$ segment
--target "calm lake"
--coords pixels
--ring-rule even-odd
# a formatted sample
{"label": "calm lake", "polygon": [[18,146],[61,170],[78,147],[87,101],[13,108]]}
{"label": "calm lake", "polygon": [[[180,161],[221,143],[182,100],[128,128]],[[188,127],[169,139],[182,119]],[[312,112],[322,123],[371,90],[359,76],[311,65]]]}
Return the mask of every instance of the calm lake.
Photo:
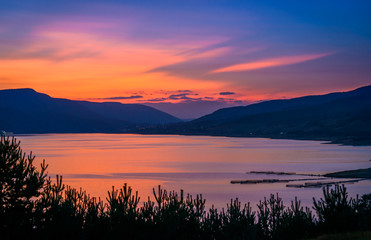
{"label": "calm lake", "polygon": [[[283,199],[287,206],[296,195],[305,205],[311,205],[313,197],[322,197],[322,188],[287,188],[285,183],[243,185],[237,184],[229,184],[231,180],[271,178],[280,178],[276,176],[268,176],[252,174],[246,174],[247,171],[280,171],[302,173],[322,173],[371,167],[371,147],[340,146],[314,141],[280,140],[253,138],[239,138],[196,136],[131,135],[117,134],[45,134],[41,135],[23,135],[17,136],[24,151],[32,151],[39,164],[44,158],[49,165],[48,170],[49,175],[53,178],[58,174],[63,176],[64,183],[76,187],[81,187],[94,196],[105,198],[111,186],[120,187],[126,182],[140,193],[142,201],[152,194],[152,188],[160,185],[169,190],[182,190],[193,195],[200,193],[206,198],[208,207],[213,204],[219,209],[226,206],[230,199],[238,197],[242,202],[250,202],[254,205],[260,200],[272,193],[278,193]],[[366,180],[353,184],[347,184],[350,195],[371,193],[371,181]],[[283,178],[300,178],[300,176],[279,176]]]}

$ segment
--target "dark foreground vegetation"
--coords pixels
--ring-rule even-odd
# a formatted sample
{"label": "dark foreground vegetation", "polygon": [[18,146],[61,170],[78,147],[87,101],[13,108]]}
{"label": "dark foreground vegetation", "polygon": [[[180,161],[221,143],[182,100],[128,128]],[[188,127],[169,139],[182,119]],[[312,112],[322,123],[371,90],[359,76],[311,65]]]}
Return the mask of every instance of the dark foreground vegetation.
{"label": "dark foreground vegetation", "polygon": [[323,189],[324,197],[318,200],[313,199],[313,212],[308,208],[303,208],[296,198],[289,207],[285,207],[279,195],[272,195],[258,204],[256,212],[252,210],[249,204],[242,204],[236,199],[231,201],[226,208],[219,211],[213,207],[207,210],[202,195],[198,195],[194,198],[183,193],[168,192],[159,187],[153,190],[154,200],[149,199],[141,204],[138,194],[125,184],[121,189],[111,189],[105,202],[90,196],[84,191],[65,186],[62,182],[62,177],[57,177],[56,182],[52,182],[46,173],[47,166],[44,162],[38,170],[33,164],[34,158],[31,154],[27,156],[23,153],[18,142],[13,138],[1,137],[0,148],[0,180],[1,184],[0,199],[0,239],[188,239],[315,239],[320,235],[326,234],[330,236],[345,232],[359,232],[367,237],[371,228],[371,194],[355,199],[349,198],[345,186]]}

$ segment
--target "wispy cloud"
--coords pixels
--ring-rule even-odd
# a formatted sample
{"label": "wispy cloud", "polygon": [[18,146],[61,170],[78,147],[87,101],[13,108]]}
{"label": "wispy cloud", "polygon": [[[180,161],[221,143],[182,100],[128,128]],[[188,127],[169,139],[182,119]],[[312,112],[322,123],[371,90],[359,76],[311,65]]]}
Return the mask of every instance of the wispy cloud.
{"label": "wispy cloud", "polygon": [[[180,94],[174,94],[169,96],[168,99],[173,100],[200,100],[203,98],[197,98],[189,97],[190,94],[184,93]],[[195,95],[199,95],[197,94],[192,94]]]}
{"label": "wispy cloud", "polygon": [[194,92],[191,90],[178,90],[176,92],[183,93],[187,93],[190,94]]}
{"label": "wispy cloud", "polygon": [[236,92],[231,92],[227,91],[225,92],[220,92],[219,95],[234,95],[235,93]]}
{"label": "wispy cloud", "polygon": [[231,47],[216,47],[213,49],[193,49],[183,53],[180,55],[186,55],[187,57],[194,58],[211,58],[216,57],[227,54],[229,52],[233,50],[233,48]]}
{"label": "wispy cloud", "polygon": [[144,97],[140,95],[133,95],[131,96],[119,96],[115,97],[99,98],[92,98],[95,100],[121,100],[136,99],[140,99]]}
{"label": "wispy cloud", "polygon": [[334,53],[323,53],[319,54],[312,54],[293,56],[289,56],[273,58],[264,59],[259,61],[250,62],[238,64],[233,65],[222,68],[217,69],[210,72],[211,73],[231,72],[248,71],[265,68],[282,66],[295,64],[304,62],[321,58],[322,58],[330,55]]}
{"label": "wispy cloud", "polygon": [[168,98],[154,98],[152,99],[148,99],[144,101],[151,102],[162,102],[168,100]]}
{"label": "wispy cloud", "polygon": [[63,52],[56,48],[43,47],[45,48],[33,49],[28,49],[12,51],[11,50],[7,51],[3,51],[0,55],[0,59],[8,59],[12,60],[21,59],[45,59],[53,61],[64,61],[68,60],[81,59],[83,58],[88,59],[100,55],[100,52],[92,50],[86,49],[67,52]]}

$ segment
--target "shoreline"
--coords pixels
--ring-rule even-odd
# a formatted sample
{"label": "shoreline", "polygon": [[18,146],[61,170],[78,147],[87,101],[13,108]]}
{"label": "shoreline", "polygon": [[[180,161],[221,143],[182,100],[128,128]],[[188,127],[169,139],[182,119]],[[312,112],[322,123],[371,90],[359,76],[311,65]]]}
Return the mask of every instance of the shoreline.
{"label": "shoreline", "polygon": [[367,179],[371,179],[371,168],[365,168],[367,169],[363,169],[349,170],[336,172],[324,174],[323,176],[327,177],[338,178],[358,178]]}
{"label": "shoreline", "polygon": [[270,139],[295,140],[310,141],[314,141],[321,142],[321,144],[333,144],[343,146],[357,146],[361,147],[363,146],[368,147],[366,146],[371,146],[371,139],[363,140],[356,140],[344,139],[342,140],[338,138],[334,139],[329,138],[315,137],[312,138],[308,137],[294,137],[270,136],[253,136],[241,135],[213,134],[183,133],[179,133],[173,132],[175,133],[153,132],[139,132],[134,131],[132,132],[62,132],[58,133],[54,132],[36,133],[14,133],[10,135],[5,136],[28,136],[32,135],[63,134],[127,134],[150,135],[164,135],[187,136],[196,136],[215,137],[219,137],[242,138],[261,138]]}

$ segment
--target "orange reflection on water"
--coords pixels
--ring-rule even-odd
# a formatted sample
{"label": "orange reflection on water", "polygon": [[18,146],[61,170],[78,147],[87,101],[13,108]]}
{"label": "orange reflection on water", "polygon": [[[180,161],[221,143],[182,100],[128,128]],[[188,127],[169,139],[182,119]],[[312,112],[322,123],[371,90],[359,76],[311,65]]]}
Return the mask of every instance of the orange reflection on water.
{"label": "orange reflection on water", "polygon": [[[105,199],[108,191],[113,186],[120,188],[126,183],[139,193],[142,200],[146,200],[148,195],[152,197],[152,188],[161,185],[168,190],[174,190],[178,192],[182,189],[187,193],[194,195],[202,193],[209,203],[222,208],[232,198],[239,197],[242,202],[257,202],[271,193],[279,192],[284,199],[288,201],[297,196],[305,203],[311,204],[313,196],[321,196],[321,189],[289,189],[282,184],[231,185],[229,181],[239,179],[256,179],[262,176],[248,175],[246,171],[279,171],[303,173],[321,173],[364,168],[369,167],[369,160],[371,153],[371,147],[336,146],[312,141],[278,140],[267,139],[191,136],[130,135],[122,134],[45,134],[37,135],[19,136],[23,150],[27,152],[32,150],[37,157],[36,163],[40,163],[44,158],[49,165],[48,172],[52,178],[57,174],[63,175],[65,183],[77,188],[81,187],[93,196]],[[349,190],[359,194],[368,193],[371,181],[364,181],[353,185]],[[267,178],[273,176],[263,176]]]}

